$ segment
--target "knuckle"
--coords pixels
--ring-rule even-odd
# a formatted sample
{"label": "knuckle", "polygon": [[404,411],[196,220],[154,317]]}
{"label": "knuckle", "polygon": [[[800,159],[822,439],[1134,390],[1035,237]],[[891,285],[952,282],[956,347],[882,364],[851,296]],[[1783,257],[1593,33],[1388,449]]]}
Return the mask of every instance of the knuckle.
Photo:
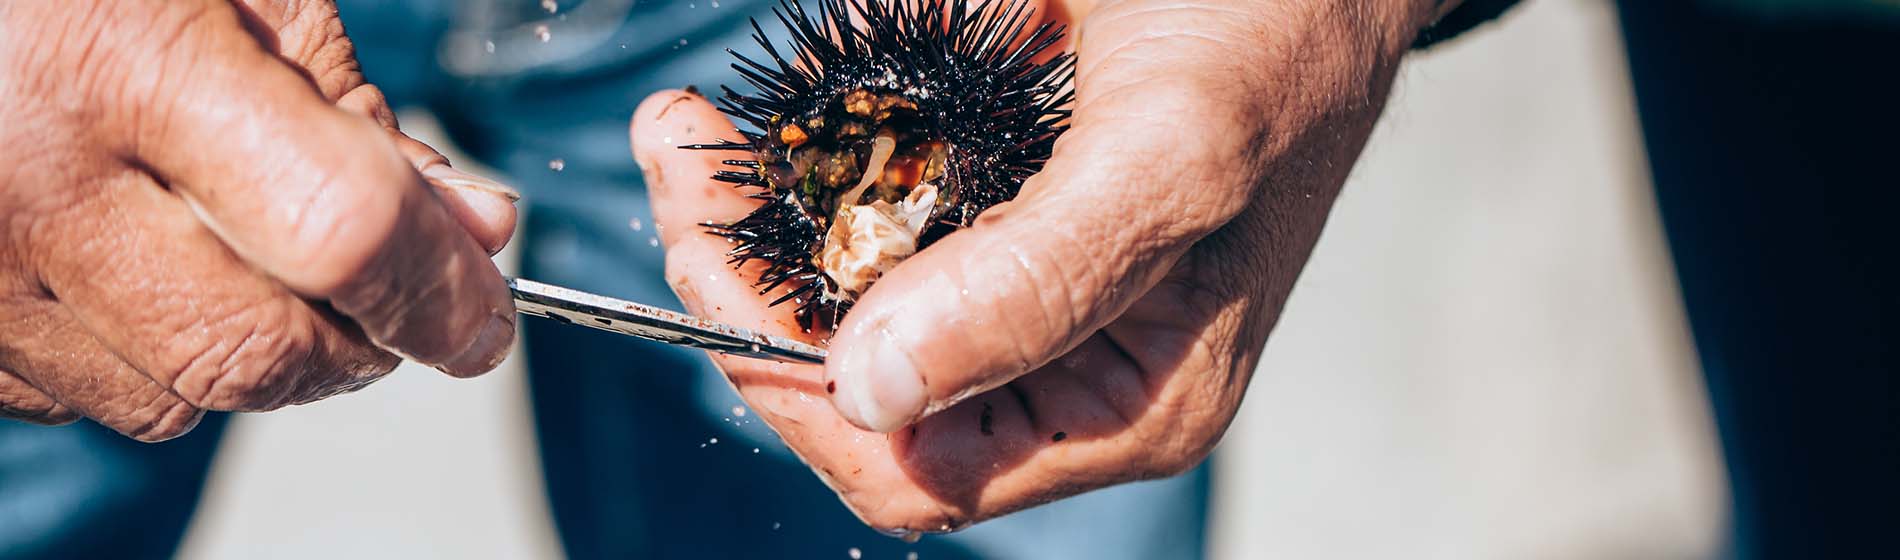
{"label": "knuckle", "polygon": [[213,327],[223,332],[176,364],[175,389],[201,407],[220,410],[253,411],[274,409],[288,404],[289,392],[304,381],[301,377],[312,374],[316,347],[314,332],[305,321],[300,321],[285,304],[264,304],[249,307]]}
{"label": "knuckle", "polygon": [[70,408],[62,406],[55,406],[54,408],[40,415],[34,422],[48,426],[60,426],[73,423],[82,418],[82,415]]}
{"label": "knuckle", "polygon": [[0,371],[0,417],[15,419],[38,423],[61,407],[49,397],[4,371]]}
{"label": "knuckle", "polygon": [[137,441],[157,442],[179,437],[193,429],[202,415],[202,409],[154,384],[146,383],[142,386],[125,393],[110,393],[104,400],[93,403],[88,413],[101,424]]}
{"label": "knuckle", "polygon": [[176,400],[145,415],[145,421],[135,428],[126,432],[127,436],[139,441],[149,443],[161,442],[182,436],[194,429],[203,415],[203,410],[181,400]]}
{"label": "knuckle", "polygon": [[309,170],[320,175],[302,187],[301,200],[286,202],[296,205],[286,225],[286,254],[296,255],[289,265],[301,273],[303,286],[293,286],[301,291],[326,296],[351,288],[364,287],[352,281],[365,277],[376,265],[398,233],[400,211],[415,201],[404,200],[410,190],[402,185],[379,184],[402,175],[393,173],[364,173],[360,170]]}
{"label": "knuckle", "polygon": [[57,406],[41,407],[14,406],[0,401],[0,418],[47,426],[57,426],[71,423],[77,420],[79,416],[69,409]]}

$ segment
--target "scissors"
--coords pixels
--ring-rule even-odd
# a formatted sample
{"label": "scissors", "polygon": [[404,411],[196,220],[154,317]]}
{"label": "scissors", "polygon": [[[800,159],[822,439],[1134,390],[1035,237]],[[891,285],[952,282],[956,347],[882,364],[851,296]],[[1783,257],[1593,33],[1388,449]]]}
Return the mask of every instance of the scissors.
{"label": "scissors", "polygon": [[785,362],[822,364],[828,353],[823,348],[777,336],[768,335],[655,307],[528,280],[509,277],[507,281],[519,313],[551,319],[558,322],[585,326],[664,343],[698,348],[733,355]]}

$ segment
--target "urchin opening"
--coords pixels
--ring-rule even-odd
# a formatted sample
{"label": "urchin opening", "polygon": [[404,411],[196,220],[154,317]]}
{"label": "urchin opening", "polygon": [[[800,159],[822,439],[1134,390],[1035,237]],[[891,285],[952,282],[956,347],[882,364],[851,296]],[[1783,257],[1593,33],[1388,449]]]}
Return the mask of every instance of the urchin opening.
{"label": "urchin opening", "polygon": [[814,263],[827,279],[824,296],[845,303],[855,301],[870,285],[899,262],[917,252],[925,230],[941,213],[940,185],[950,147],[926,125],[915,102],[898,93],[881,93],[858,87],[838,96],[807,118],[777,118],[757,154],[770,189],[792,189],[815,223],[830,223],[814,251]]}
{"label": "urchin opening", "polygon": [[739,54],[734,69],[758,91],[749,95],[723,87],[722,111],[747,123],[743,140],[683,146],[687,149],[745,151],[751,159],[724,161],[739,170],[719,170],[712,178],[753,189],[762,206],[735,222],[705,224],[712,233],[731,240],[730,263],[764,262],[756,284],[761,295],[786,287],[771,303],[796,302],[801,325],[832,324],[885,273],[954,230],[970,225],[983,210],[1014,197],[1027,177],[1040,170],[1067,124],[1074,64],[1067,53],[1038,60],[1063,37],[1059,24],[1033,24],[1024,3],[988,11],[988,1],[926,0],[889,4],[859,0],[819,0],[819,10],[809,12],[795,0],[782,0],[775,14],[792,34],[790,54],[775,48],[755,21],[755,40],[769,57],[762,62]]}

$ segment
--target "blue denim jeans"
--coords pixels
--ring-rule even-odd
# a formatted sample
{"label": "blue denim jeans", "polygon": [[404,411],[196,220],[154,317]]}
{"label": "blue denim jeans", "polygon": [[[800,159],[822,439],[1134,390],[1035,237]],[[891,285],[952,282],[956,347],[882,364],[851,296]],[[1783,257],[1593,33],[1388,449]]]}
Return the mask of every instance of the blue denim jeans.
{"label": "blue denim jeans", "polygon": [[[839,557],[855,546],[868,558],[900,558],[912,550],[924,558],[1199,558],[1203,553],[1209,476],[1206,467],[1177,478],[1111,488],[912,545],[868,530],[754,416],[733,417],[739,399],[701,353],[529,318],[522,325],[546,485],[565,551],[573,558],[708,557]],[[726,47],[749,51],[745,19],[766,14],[763,0],[566,1],[551,15],[534,0],[452,2],[348,0],[339,3],[368,75],[398,104],[433,109],[462,149],[501,171],[526,194],[522,242],[523,277],[678,308],[662,277],[662,255],[650,226],[636,231],[630,221],[652,224],[639,175],[630,158],[626,127],[634,106],[653,90],[696,84],[707,89],[732,79]],[[0,423],[0,558],[153,558],[169,556],[187,522],[225,419],[215,414],[186,438],[155,445],[132,443],[90,424],[53,428]]]}

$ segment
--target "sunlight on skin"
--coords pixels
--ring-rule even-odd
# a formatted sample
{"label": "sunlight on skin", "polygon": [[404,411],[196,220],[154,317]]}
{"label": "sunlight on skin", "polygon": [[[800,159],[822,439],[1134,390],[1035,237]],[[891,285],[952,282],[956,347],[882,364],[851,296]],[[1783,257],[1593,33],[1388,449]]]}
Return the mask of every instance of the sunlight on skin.
{"label": "sunlight on skin", "polygon": [[[689,309],[698,315],[833,347],[829,366],[792,365],[719,355],[713,358],[744,398],[862,519],[880,530],[943,531],[1103,486],[1183,472],[1201,462],[1232,419],[1263,344],[1338,192],[1376,118],[1397,61],[1434,2],[1350,9],[1317,0],[1269,9],[1198,2],[1130,0],[1086,12],[1078,4],[1048,12],[1087,19],[1088,36],[1077,45],[1079,94],[1074,124],[1045,169],[1025,184],[1021,195],[896,267],[867,293],[835,333],[801,333],[789,304],[773,308],[752,286],[759,266],[735,269],[726,262],[730,244],[696,224],[737,220],[758,204],[753,191],[709,179],[730,154],[676,149],[681,145],[739,139],[731,122],[702,97],[677,90],[648,97],[634,115],[631,135],[668,253],[667,278]],[[866,368],[861,355],[895,348],[919,370],[910,382],[925,398],[907,402],[886,368]]]}

